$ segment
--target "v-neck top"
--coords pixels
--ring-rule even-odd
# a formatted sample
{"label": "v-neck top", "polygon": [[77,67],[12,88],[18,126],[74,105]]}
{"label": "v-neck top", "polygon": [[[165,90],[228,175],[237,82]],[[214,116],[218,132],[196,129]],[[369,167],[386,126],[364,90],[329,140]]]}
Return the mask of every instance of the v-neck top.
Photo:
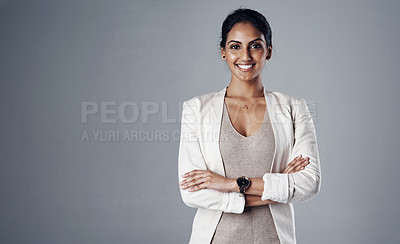
{"label": "v-neck top", "polygon": [[[241,176],[246,176],[250,178],[261,178],[266,172],[270,172],[272,162],[275,148],[275,140],[268,112],[268,105],[265,109],[264,118],[260,128],[254,134],[247,137],[239,133],[234,127],[229,117],[227,106],[224,101],[223,112],[219,145],[227,178],[237,178]],[[273,218],[270,211],[269,205],[252,207],[245,207],[244,211],[240,214],[223,212],[220,219],[211,242],[213,244],[231,243],[232,244],[254,243],[261,244],[272,243],[270,244],[280,243]]]}
{"label": "v-neck top", "polygon": [[[263,116],[262,126],[261,124],[261,126],[256,132],[249,136],[247,136],[247,137],[238,132],[234,127],[229,115],[229,113],[226,105],[224,101],[224,118],[230,126],[227,127],[231,127],[234,132],[240,137],[245,138],[249,138],[255,136],[257,136],[262,131],[261,127],[264,126],[265,122],[268,122],[265,120],[269,120],[267,105]],[[271,129],[272,131],[272,126]]]}

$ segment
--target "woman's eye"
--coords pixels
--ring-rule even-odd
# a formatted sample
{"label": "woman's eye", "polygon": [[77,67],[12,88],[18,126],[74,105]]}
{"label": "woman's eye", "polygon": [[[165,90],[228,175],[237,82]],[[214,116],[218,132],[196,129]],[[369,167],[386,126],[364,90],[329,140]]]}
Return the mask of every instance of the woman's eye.
{"label": "woman's eye", "polygon": [[262,47],[261,46],[260,44],[252,44],[251,47],[252,48],[258,49]]}
{"label": "woman's eye", "polygon": [[229,48],[233,49],[237,49],[240,48],[239,45],[233,45]]}

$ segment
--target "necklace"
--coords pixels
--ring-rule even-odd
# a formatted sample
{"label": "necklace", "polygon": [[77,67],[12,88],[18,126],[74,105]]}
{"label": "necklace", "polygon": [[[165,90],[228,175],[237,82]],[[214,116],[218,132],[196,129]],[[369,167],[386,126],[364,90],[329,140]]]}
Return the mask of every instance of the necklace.
{"label": "necklace", "polygon": [[[235,97],[231,95],[238,104],[240,105],[242,109],[246,110],[250,109],[249,108],[245,103],[244,105],[240,103],[239,102]],[[258,98],[255,102],[250,105],[250,108],[256,103],[257,103],[260,98]],[[226,87],[229,88],[229,87],[230,86]],[[263,96],[264,98],[264,93]],[[264,88],[263,89],[264,91]]]}

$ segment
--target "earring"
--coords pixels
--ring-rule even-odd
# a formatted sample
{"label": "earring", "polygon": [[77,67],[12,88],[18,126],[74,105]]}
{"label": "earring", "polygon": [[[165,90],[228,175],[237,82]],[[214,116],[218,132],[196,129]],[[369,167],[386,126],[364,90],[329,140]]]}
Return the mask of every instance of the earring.
{"label": "earring", "polygon": [[225,58],[225,56],[222,57]]}

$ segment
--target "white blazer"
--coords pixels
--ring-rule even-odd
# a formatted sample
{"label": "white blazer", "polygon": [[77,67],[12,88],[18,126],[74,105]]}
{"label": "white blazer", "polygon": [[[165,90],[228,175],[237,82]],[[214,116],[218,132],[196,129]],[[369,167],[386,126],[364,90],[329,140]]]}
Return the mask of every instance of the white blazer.
{"label": "white blazer", "polygon": [[[306,102],[303,98],[298,98],[278,92],[271,92],[264,88],[264,92],[269,115],[275,139],[275,151],[270,171],[263,174],[264,186],[262,200],[270,199],[279,203],[270,204],[270,208],[280,242],[284,244],[291,244],[296,243],[294,214],[293,202],[304,202],[314,197],[320,190],[321,175],[316,133],[313,121]],[[182,175],[187,172],[195,169],[210,170],[221,175],[225,176],[224,168],[219,146],[219,141],[224,99],[226,92],[226,87],[220,91],[197,96],[183,102],[178,160],[179,182],[183,180]],[[226,212],[239,214],[243,212],[246,199],[236,192],[221,192],[211,189],[203,189],[193,192],[180,189],[181,197],[187,206],[198,208],[193,223],[190,244],[203,244],[210,243],[222,213]],[[281,173],[290,162],[300,154],[311,159],[305,169],[299,172],[288,174]]]}

